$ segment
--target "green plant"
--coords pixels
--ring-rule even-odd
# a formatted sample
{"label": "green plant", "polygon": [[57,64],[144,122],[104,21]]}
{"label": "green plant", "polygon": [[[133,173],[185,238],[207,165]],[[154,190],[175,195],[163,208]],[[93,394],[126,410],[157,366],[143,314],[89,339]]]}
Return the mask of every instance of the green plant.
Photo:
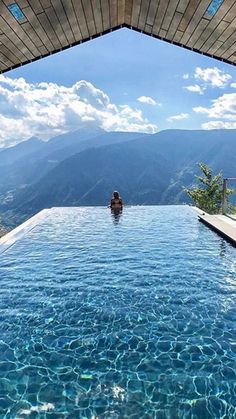
{"label": "green plant", "polygon": [[[222,202],[223,180],[221,172],[214,176],[213,177],[212,171],[207,165],[203,163],[199,163],[198,165],[203,174],[199,176],[195,176],[198,181],[198,185],[191,188],[184,188],[184,190],[193,201],[196,206],[210,214],[216,214],[221,212]],[[226,193],[227,196],[231,195],[234,190],[227,188]]]}

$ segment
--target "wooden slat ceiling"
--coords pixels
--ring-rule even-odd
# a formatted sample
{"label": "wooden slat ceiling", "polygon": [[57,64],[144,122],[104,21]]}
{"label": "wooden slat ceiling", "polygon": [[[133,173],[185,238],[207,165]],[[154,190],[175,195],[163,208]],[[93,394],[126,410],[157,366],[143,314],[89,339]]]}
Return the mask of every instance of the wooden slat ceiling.
{"label": "wooden slat ceiling", "polygon": [[[122,27],[128,27],[152,36],[235,65],[236,61],[236,0],[15,0],[0,0],[0,69],[1,73],[93,38]],[[13,7],[19,6],[20,18],[14,17],[11,11]]]}

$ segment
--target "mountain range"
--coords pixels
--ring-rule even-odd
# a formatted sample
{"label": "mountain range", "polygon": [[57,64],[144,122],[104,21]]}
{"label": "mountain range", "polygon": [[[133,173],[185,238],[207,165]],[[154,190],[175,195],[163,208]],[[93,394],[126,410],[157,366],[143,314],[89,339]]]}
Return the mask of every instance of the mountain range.
{"label": "mountain range", "polygon": [[183,190],[183,186],[191,186],[195,181],[195,176],[199,171],[197,163],[202,162],[207,164],[216,172],[222,171],[223,175],[229,177],[236,176],[236,130],[213,130],[209,131],[197,130],[166,130],[152,135],[129,132],[106,132],[100,129],[75,131],[55,137],[46,142],[36,138],[32,138],[13,147],[0,150],[0,215],[4,224],[8,226],[16,225],[43,208],[55,206],[98,205],[107,205],[114,189],[119,189],[125,204],[179,204],[189,202],[187,197]]}

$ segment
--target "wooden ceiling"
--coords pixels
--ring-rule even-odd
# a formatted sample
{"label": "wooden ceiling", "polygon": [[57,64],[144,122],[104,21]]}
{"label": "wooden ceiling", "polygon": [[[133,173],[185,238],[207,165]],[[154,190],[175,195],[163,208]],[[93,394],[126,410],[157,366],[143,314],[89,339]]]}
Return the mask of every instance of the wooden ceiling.
{"label": "wooden ceiling", "polygon": [[4,72],[43,57],[59,51],[122,27],[128,27],[152,36],[235,65],[236,61],[236,0],[14,0],[0,0],[0,72]]}

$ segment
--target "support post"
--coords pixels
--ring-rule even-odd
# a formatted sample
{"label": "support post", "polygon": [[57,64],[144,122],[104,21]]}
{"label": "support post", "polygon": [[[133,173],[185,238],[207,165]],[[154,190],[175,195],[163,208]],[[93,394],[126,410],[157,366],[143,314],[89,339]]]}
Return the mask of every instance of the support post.
{"label": "support post", "polygon": [[226,194],[227,188],[227,179],[223,179],[223,189],[222,206],[222,214],[225,215],[226,215],[227,211],[227,192]]}

